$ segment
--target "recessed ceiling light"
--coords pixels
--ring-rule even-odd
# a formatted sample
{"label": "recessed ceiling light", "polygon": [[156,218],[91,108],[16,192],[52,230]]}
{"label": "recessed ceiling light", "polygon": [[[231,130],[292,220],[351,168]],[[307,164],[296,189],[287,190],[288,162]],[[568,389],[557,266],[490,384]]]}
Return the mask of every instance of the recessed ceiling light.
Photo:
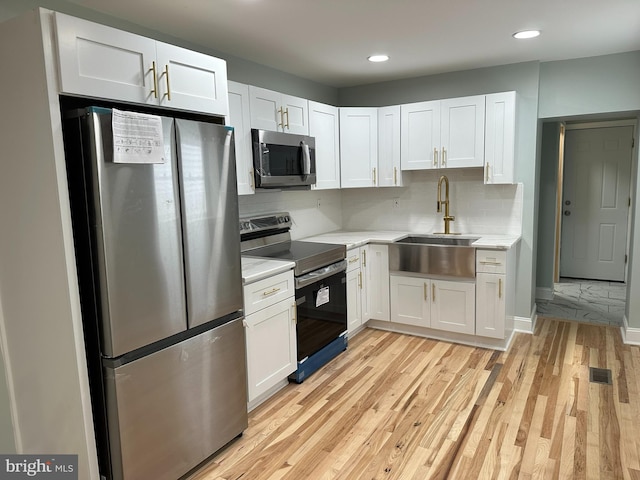
{"label": "recessed ceiling light", "polygon": [[538,30],[527,30],[523,31],[520,31],[513,34],[513,37],[517,39],[525,39],[534,38],[540,35],[540,31]]}
{"label": "recessed ceiling light", "polygon": [[387,55],[382,54],[378,54],[376,55],[372,55],[368,57],[368,60],[371,62],[384,62],[389,60],[389,56]]}

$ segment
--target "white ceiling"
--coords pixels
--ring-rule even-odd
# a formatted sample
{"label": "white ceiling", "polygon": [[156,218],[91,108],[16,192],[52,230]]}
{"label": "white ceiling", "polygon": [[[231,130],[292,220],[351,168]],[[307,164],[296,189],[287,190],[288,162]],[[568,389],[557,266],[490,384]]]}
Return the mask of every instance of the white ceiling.
{"label": "white ceiling", "polygon": [[[291,0],[68,0],[74,3],[201,45],[327,85],[341,87],[482,67],[536,60],[547,61],[640,50],[640,0]],[[518,30],[539,28],[543,35],[533,40],[515,40],[511,35]],[[365,59],[371,54],[384,52],[391,56],[390,62],[373,64]]]}

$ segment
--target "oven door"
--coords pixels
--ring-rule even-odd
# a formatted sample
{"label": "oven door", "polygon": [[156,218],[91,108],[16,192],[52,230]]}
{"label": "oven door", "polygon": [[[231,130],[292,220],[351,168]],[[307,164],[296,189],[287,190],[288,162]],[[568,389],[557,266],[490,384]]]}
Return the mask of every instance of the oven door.
{"label": "oven door", "polygon": [[315,137],[252,129],[253,156],[256,188],[308,188],[316,182],[315,145]]}
{"label": "oven door", "polygon": [[[347,329],[346,262],[339,262],[329,275],[311,282],[299,281],[303,277],[298,277],[295,293],[297,308],[297,323],[296,327],[297,337],[298,361],[301,361],[323,348],[344,333]],[[303,276],[307,277],[315,272]],[[317,277],[323,277],[320,273]]]}

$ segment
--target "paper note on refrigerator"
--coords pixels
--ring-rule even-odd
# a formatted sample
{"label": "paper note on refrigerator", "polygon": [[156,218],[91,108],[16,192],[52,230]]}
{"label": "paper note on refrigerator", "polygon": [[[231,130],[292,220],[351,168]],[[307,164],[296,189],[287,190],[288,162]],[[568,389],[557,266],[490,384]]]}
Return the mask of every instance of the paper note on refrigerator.
{"label": "paper note on refrigerator", "polygon": [[118,163],[148,163],[152,164],[165,162],[162,120],[159,116],[112,109],[113,150],[113,162]]}

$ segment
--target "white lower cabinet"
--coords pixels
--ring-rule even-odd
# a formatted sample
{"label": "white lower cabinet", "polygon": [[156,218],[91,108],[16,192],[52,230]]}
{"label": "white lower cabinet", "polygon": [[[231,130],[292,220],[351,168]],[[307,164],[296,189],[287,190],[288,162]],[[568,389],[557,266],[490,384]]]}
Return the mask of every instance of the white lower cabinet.
{"label": "white lower cabinet", "polygon": [[474,282],[438,280],[421,277],[416,277],[397,275],[390,275],[391,322],[417,326],[473,335],[475,331],[475,286]]}
{"label": "white lower cabinet", "polygon": [[448,331],[473,335],[475,332],[475,282],[435,280],[431,280],[431,328]]}
{"label": "white lower cabinet", "polygon": [[372,319],[390,321],[389,269],[388,246],[386,245],[371,244],[366,246],[363,258],[367,300],[366,319]]}
{"label": "white lower cabinet", "polygon": [[430,327],[431,321],[429,297],[430,281],[426,278],[391,275],[390,282],[391,322],[412,325],[422,327]]}
{"label": "white lower cabinet", "polygon": [[477,273],[476,324],[476,334],[482,336],[501,339],[504,338],[505,331],[506,309],[505,294],[504,290],[506,281],[506,275],[487,273]]}
{"label": "white lower cabinet", "polygon": [[347,322],[348,334],[352,334],[358,330],[366,320],[364,318],[363,303],[366,303],[366,297],[364,287],[364,280],[362,266],[362,248],[353,248],[347,251],[347,271],[346,275],[347,287]]}
{"label": "white lower cabinet", "polygon": [[[248,401],[250,408],[270,391],[297,369],[296,326],[296,309],[293,282],[293,272],[289,271],[249,285],[245,285],[245,304],[249,298],[254,298],[253,306],[245,305],[245,312],[251,312],[245,319],[248,395]],[[258,301],[261,296],[264,300]],[[260,305],[256,311],[256,305]]]}
{"label": "white lower cabinet", "polygon": [[513,286],[515,282],[515,249],[504,251],[478,249],[476,256],[477,285],[476,314],[476,335],[499,339],[508,338],[513,330],[515,303]]}

